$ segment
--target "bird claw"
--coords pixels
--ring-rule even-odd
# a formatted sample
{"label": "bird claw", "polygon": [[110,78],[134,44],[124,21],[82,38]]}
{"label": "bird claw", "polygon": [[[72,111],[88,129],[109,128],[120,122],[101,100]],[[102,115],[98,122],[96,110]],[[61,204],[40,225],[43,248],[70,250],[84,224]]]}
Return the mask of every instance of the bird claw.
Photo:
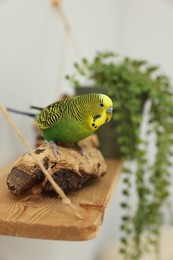
{"label": "bird claw", "polygon": [[89,156],[85,150],[79,143],[75,143],[75,145],[79,150],[82,156],[86,157],[87,160],[90,165],[92,165],[92,162]]}
{"label": "bird claw", "polygon": [[48,143],[51,147],[56,158],[57,160],[58,158],[59,154],[60,156],[60,151],[59,153],[58,148],[55,142],[51,141],[47,141],[46,139],[46,143]]}

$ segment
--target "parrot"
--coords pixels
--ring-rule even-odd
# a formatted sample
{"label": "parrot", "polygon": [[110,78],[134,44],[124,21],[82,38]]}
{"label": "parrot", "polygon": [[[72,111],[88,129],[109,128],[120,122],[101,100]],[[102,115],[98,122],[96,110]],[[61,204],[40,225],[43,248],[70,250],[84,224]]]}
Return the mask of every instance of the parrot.
{"label": "parrot", "polygon": [[111,99],[107,95],[98,93],[91,93],[89,94],[81,95],[70,97],[68,97],[63,100],[57,101],[53,103],[42,109],[43,108],[33,106],[31,107],[39,110],[38,114],[20,111],[11,108],[7,108],[7,111],[21,114],[33,117],[35,120],[36,125],[41,131],[43,135],[43,138],[49,142],[57,143],[74,144],[87,137],[94,133],[100,126],[110,121],[112,117],[113,109],[113,104]]}
{"label": "parrot", "polygon": [[8,111],[23,114],[35,118],[36,125],[41,131],[45,140],[50,141],[66,143],[75,143],[89,136],[95,132],[100,126],[110,121],[112,117],[113,108],[113,104],[111,99],[107,95],[95,93],[91,93],[89,94],[76,96],[67,98],[63,100],[55,102],[49,105],[45,108],[39,108],[32,106],[41,111],[38,114],[25,112],[16,110],[15,109],[7,108]]}

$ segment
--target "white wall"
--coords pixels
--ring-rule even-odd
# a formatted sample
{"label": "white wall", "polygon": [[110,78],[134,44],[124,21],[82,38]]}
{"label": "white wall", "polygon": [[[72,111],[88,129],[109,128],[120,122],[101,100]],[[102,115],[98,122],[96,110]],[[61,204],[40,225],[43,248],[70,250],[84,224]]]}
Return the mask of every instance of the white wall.
{"label": "white wall", "polygon": [[164,72],[173,77],[173,72],[172,68],[173,64],[173,54],[172,50],[173,42],[173,32],[172,28],[173,24],[173,0],[123,0],[119,2],[119,6],[121,10],[119,14],[119,25],[117,29],[118,37],[118,48],[120,52],[124,55],[129,55],[133,57],[141,58],[145,58],[154,63],[159,64],[162,68]]}
{"label": "white wall", "polygon": [[[5,0],[0,1],[0,100],[4,105],[28,111],[30,104],[44,106],[55,100],[60,93],[64,91],[72,91],[65,81],[61,89],[57,89],[58,71],[62,47],[63,31],[62,24],[55,10],[50,4],[48,0]],[[80,44],[80,47],[84,56],[91,57],[98,50],[112,50],[121,54],[141,58],[146,58],[153,62],[162,66],[163,70],[172,77],[173,54],[172,50],[173,42],[173,3],[168,0],[96,0],[89,1],[84,0],[63,0],[65,10]],[[117,193],[114,197],[110,206],[100,233],[98,237],[94,240],[86,242],[75,242],[47,241],[4,237],[0,237],[0,260],[25,260],[34,259],[50,260],[59,259],[64,260],[73,259],[94,260],[108,244],[119,238],[118,225],[120,212],[118,206],[120,199],[120,184]],[[2,115],[0,115],[0,167],[9,162],[25,151],[20,142]],[[32,125],[33,120],[16,115],[12,115],[17,125],[32,146],[34,142]],[[77,58],[70,46],[67,55],[67,61],[66,73],[72,72],[72,64]]]}
{"label": "white wall", "polygon": [[[14,0],[12,1],[8,0],[0,2],[0,96],[0,100],[4,105],[27,111],[31,104],[41,106],[45,106],[54,101],[58,96],[61,91],[72,91],[69,87],[65,81],[62,88],[58,89],[57,84],[59,67],[63,41],[63,28],[62,23],[56,11],[51,4],[49,0]],[[115,31],[116,19],[115,15],[116,9],[116,1],[111,0],[77,1],[64,0],[64,8],[68,18],[71,23],[83,55],[90,56],[98,49],[116,49],[116,35]],[[0,146],[0,153],[4,155],[0,157],[0,165],[3,165],[13,159],[24,151],[23,147],[18,140],[6,121],[0,116],[1,133]],[[17,125],[32,145],[33,143],[33,133],[31,125],[32,119],[20,116],[12,115]],[[69,44],[67,56],[66,74],[71,71],[73,63],[76,59],[76,55]]]}

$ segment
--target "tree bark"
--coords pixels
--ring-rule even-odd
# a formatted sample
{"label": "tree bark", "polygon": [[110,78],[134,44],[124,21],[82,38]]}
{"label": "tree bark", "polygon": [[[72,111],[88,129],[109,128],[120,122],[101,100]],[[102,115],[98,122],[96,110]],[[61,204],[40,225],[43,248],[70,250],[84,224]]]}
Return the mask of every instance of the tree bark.
{"label": "tree bark", "polygon": [[[79,142],[79,145],[82,147],[83,153],[79,147],[73,146],[57,146],[58,156],[55,156],[52,148],[48,142],[44,142],[35,149],[35,153],[58,185],[60,186],[62,190],[66,193],[70,191],[75,191],[81,188],[88,181],[102,176],[107,172],[107,167],[104,159],[101,153],[98,148],[99,145],[98,140],[96,135],[93,135]],[[7,183],[8,187],[13,194],[19,196],[26,193],[31,191],[35,193],[42,192],[51,193],[55,192],[50,182],[46,180],[44,175],[37,164],[34,159],[31,155],[27,153],[21,156],[14,164],[7,178]]]}

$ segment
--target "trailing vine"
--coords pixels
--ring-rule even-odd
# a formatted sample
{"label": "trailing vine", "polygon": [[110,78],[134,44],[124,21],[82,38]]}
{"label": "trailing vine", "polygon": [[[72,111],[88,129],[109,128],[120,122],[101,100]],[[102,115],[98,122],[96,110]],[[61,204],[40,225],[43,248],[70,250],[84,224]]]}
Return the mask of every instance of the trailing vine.
{"label": "trailing vine", "polygon": [[[159,253],[159,241],[161,228],[164,222],[164,206],[169,199],[171,180],[170,172],[173,138],[173,95],[170,80],[166,75],[162,75],[158,66],[151,66],[147,61],[128,58],[121,59],[115,54],[111,52],[98,52],[91,63],[88,59],[83,59],[80,64],[75,63],[75,71],[73,75],[67,77],[73,86],[80,87],[82,77],[91,80],[94,86],[102,86],[107,89],[107,94],[113,99],[114,110],[113,119],[116,123],[115,132],[115,140],[118,145],[115,157],[125,160],[123,172],[123,187],[122,191],[123,197],[121,204],[123,211],[120,230],[122,234],[120,251],[125,260],[139,260],[148,249],[154,248],[156,253]],[[135,187],[137,198],[136,207],[132,209],[130,198],[132,186],[132,177],[135,177]],[[146,104],[148,104],[147,125],[147,129],[144,137],[141,131],[141,125],[143,121]],[[149,157],[151,144],[147,139],[152,137],[156,153],[152,155],[152,161]]]}

